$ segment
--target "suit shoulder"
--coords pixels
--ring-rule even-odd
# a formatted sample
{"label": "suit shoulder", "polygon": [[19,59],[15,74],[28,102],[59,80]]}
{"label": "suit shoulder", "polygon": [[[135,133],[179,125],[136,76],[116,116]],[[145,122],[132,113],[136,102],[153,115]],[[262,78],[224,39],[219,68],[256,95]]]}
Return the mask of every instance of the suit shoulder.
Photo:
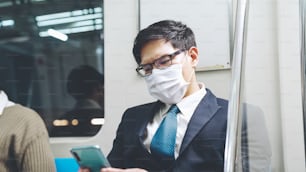
{"label": "suit shoulder", "polygon": [[157,102],[159,101],[155,102],[151,102],[143,104],[138,105],[131,107],[130,107],[125,111],[133,111],[138,110],[136,111],[143,109],[147,109],[155,106],[160,103]]}
{"label": "suit shoulder", "polygon": [[228,100],[221,98],[217,98],[217,102],[222,105],[227,105],[228,104]]}
{"label": "suit shoulder", "polygon": [[152,102],[139,105],[131,107],[125,110],[124,114],[123,115],[123,119],[126,118],[138,118],[140,119],[149,117],[155,114],[163,105],[163,103],[156,101],[157,102]]}
{"label": "suit shoulder", "polygon": [[228,100],[221,98],[218,97],[214,95],[212,91],[210,89],[206,88],[207,94],[207,96],[211,99],[209,100],[216,99],[218,105],[224,106],[228,106]]}

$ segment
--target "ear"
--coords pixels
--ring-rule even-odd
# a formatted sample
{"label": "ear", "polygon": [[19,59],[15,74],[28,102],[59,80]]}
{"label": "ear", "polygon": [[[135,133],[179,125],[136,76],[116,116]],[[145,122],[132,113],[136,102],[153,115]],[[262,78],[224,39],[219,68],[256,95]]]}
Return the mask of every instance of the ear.
{"label": "ear", "polygon": [[195,67],[197,66],[199,58],[198,60],[198,48],[196,47],[191,47],[188,51],[188,53],[191,58],[192,62],[191,61],[192,67],[196,68]]}

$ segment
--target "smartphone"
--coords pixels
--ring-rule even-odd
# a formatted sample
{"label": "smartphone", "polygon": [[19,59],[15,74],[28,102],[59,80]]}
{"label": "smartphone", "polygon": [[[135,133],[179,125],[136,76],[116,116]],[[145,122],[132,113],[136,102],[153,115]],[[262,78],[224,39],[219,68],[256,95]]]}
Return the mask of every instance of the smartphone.
{"label": "smartphone", "polygon": [[100,172],[100,169],[106,167],[110,167],[110,164],[98,145],[91,145],[89,146],[73,147],[70,151],[76,160],[80,167],[85,168],[89,168],[91,172]]}

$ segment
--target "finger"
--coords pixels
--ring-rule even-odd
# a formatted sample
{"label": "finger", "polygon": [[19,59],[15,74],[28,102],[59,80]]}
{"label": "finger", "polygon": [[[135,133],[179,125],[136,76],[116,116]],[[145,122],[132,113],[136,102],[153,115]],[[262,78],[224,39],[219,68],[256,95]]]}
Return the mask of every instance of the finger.
{"label": "finger", "polygon": [[124,170],[123,169],[113,168],[103,168],[102,167],[101,172],[123,172]]}
{"label": "finger", "polygon": [[83,168],[81,168],[77,171],[80,172],[90,172],[89,169]]}

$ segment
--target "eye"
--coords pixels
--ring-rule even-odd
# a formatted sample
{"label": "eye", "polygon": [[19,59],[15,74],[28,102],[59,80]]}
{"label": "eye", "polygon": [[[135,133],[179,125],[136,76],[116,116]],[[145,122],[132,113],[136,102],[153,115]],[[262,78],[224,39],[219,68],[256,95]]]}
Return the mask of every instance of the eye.
{"label": "eye", "polygon": [[148,65],[143,65],[142,68],[145,72],[146,73],[151,73],[151,72],[153,68],[151,64],[146,64]]}
{"label": "eye", "polygon": [[165,56],[159,59],[155,62],[157,66],[168,66],[171,62],[171,58],[168,54],[168,56]]}

